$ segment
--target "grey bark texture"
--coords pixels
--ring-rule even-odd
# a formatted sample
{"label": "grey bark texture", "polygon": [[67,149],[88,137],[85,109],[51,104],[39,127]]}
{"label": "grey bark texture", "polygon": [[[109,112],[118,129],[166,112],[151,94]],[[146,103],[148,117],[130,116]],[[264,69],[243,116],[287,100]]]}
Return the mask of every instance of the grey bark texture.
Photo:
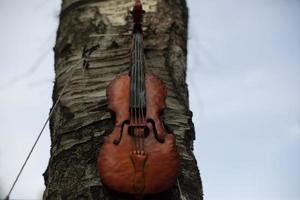
{"label": "grey bark texture", "polygon": [[[134,199],[125,195],[115,193],[102,185],[96,166],[97,154],[103,142],[103,136],[109,134],[113,127],[113,120],[107,109],[106,92],[106,87],[119,73],[126,73],[129,67],[131,37],[125,34],[131,33],[132,21],[129,11],[133,4],[133,0],[63,0],[60,17],[60,21],[55,48],[55,83],[53,93],[53,101],[56,101],[73,68],[75,70],[72,78],[50,120],[51,140],[51,156],[48,167],[44,174],[46,188],[43,198],[49,200],[72,200],[76,199],[99,200],[119,200]],[[192,120],[192,113],[189,109],[188,96],[188,91],[186,83],[187,26],[188,13],[185,0],[143,0],[143,6],[146,11],[144,22],[145,33],[144,39],[147,70],[157,75],[164,81],[168,88],[167,107],[162,117],[165,123],[173,132],[176,136],[177,147],[181,157],[181,172],[177,184],[168,191],[158,195],[146,197],[146,199],[167,200],[202,200],[202,186],[199,172],[193,152],[193,142],[195,135]],[[125,35],[108,35],[118,33]]]}

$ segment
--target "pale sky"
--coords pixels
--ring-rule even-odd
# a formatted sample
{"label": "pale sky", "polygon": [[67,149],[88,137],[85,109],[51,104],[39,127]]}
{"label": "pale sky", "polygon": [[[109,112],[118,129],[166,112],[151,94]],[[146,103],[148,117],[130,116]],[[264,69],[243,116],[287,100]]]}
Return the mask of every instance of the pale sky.
{"label": "pale sky", "polygon": [[[300,93],[300,0],[188,0],[190,14],[188,60],[188,79],[191,109],[194,114],[193,120],[196,128],[195,151],[203,182],[205,200],[300,200]],[[52,104],[51,99],[54,76],[53,51],[60,7],[60,0],[25,0],[0,0],[0,58],[2,63],[0,70],[0,200],[7,193],[40,129],[47,117]],[[42,175],[48,164],[50,145],[49,128],[44,133],[11,196],[17,199],[39,199],[44,188]]]}

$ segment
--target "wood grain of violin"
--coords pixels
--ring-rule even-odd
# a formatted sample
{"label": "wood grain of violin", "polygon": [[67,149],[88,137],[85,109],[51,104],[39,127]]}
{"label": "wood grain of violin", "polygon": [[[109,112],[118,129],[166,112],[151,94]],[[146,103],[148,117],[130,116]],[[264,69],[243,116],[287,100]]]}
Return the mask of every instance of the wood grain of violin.
{"label": "wood grain of violin", "polygon": [[144,12],[140,0],[136,0],[132,12],[134,24],[132,39],[131,64],[129,72],[119,76],[108,85],[107,90],[108,109],[112,112],[115,117],[115,125],[113,131],[105,139],[98,156],[98,169],[103,184],[112,189],[119,192],[132,194],[137,196],[149,194],[154,194],[162,192],[172,187],[176,181],[180,168],[180,161],[178,153],[176,149],[175,138],[173,134],[166,131],[160,117],[166,106],[165,102],[167,90],[163,82],[156,76],[146,72],[145,65],[143,42],[142,20]]}

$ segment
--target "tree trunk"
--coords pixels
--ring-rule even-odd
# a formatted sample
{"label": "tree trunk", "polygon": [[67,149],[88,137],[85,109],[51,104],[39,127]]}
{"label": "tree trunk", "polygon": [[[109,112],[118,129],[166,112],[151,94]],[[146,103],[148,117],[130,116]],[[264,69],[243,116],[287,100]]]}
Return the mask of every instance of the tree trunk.
{"label": "tree trunk", "polygon": [[[124,35],[108,35],[119,33],[131,33],[132,21],[129,11],[133,4],[133,0],[63,0],[60,21],[55,49],[55,70],[56,76],[53,94],[53,101],[56,101],[74,67],[74,74],[50,120],[51,140],[51,156],[48,167],[44,175],[46,187],[44,194],[44,199],[63,200],[85,199],[118,200],[132,198],[111,191],[103,186],[100,179],[96,168],[97,154],[103,142],[103,136],[110,133],[113,127],[113,119],[107,110],[106,87],[119,73],[126,73],[129,67],[131,37]],[[188,98],[188,92],[186,83],[187,23],[188,14],[185,0],[146,0],[142,2],[146,13],[144,20],[145,34],[144,39],[147,70],[159,76],[166,83],[168,90],[168,94],[166,102],[167,106],[163,116],[163,120],[176,136],[177,147],[181,157],[181,172],[177,184],[170,190],[158,195],[147,197],[147,199],[202,200],[202,185],[195,158],[193,154],[194,127],[192,121],[192,114],[189,109]]]}

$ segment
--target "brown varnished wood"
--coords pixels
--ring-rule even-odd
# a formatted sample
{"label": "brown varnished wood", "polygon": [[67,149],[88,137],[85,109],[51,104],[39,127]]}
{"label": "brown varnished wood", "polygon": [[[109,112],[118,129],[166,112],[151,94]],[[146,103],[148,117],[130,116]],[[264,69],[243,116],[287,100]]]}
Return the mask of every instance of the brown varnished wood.
{"label": "brown varnished wood", "polygon": [[147,102],[146,100],[147,110],[147,119],[152,119],[155,123],[159,138],[162,140],[167,133],[163,127],[163,125],[160,119],[160,115],[165,108],[166,107],[165,100],[167,95],[167,91],[165,86],[163,82],[156,76],[148,73],[146,76],[146,96]]}
{"label": "brown varnished wood", "polygon": [[[98,156],[98,167],[102,181],[105,185],[114,190],[121,192],[133,194],[150,194],[159,193],[170,188],[175,183],[180,167],[179,157],[176,148],[174,135],[166,132],[160,119],[160,114],[165,107],[166,89],[162,81],[152,74],[146,74],[146,79],[145,83],[146,91],[146,119],[152,119],[155,123],[154,125],[157,130],[160,139],[165,141],[162,143],[157,141],[154,134],[154,126],[150,123],[145,123],[149,130],[149,134],[144,141],[144,155],[139,155],[132,158],[133,144],[133,137],[128,132],[129,124],[123,125],[123,134],[119,144],[114,144],[115,140],[120,137],[122,123],[127,120],[130,120],[129,111],[129,96],[130,79],[129,75],[125,74],[115,79],[107,88],[108,108],[115,113],[116,120],[115,127],[111,134],[107,136]],[[145,156],[144,164],[140,156]],[[138,167],[140,170],[134,170]],[[135,162],[140,164],[133,164]]]}
{"label": "brown varnished wood", "polygon": [[124,120],[129,120],[129,101],[130,95],[129,91],[130,83],[130,78],[128,74],[124,74],[120,75],[109,84],[106,91],[107,98],[108,104],[108,109],[114,113],[116,118],[115,118],[117,126],[122,124]]}

